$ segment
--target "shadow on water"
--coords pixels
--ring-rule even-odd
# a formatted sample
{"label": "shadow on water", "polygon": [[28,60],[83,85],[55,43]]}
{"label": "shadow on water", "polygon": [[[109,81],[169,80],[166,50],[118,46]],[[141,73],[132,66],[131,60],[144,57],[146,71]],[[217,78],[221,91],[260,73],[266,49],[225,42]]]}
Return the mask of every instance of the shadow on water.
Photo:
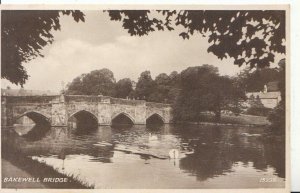
{"label": "shadow on water", "polygon": [[131,129],[133,126],[132,124],[115,124],[111,125],[111,127],[112,129],[125,130]]}
{"label": "shadow on water", "polygon": [[164,124],[158,123],[151,123],[153,124],[148,124],[146,125],[146,129],[152,131],[157,131],[161,130],[164,126]]}
{"label": "shadow on water", "polygon": [[[184,170],[196,176],[199,181],[204,181],[213,177],[222,175],[225,173],[232,172],[232,168],[235,163],[241,162],[246,167],[250,166],[260,171],[266,171],[271,166],[275,169],[275,174],[279,177],[285,178],[285,167],[284,142],[282,145],[276,146],[274,142],[265,141],[259,137],[241,137],[239,129],[220,129],[220,127],[216,127],[202,133],[202,137],[194,140],[188,140],[189,146],[193,146],[194,153],[183,158],[180,161],[179,167]],[[187,132],[184,134],[187,139],[191,139],[192,133]]]}
{"label": "shadow on water", "polygon": [[24,137],[26,140],[31,141],[36,141],[40,140],[45,137],[51,128],[50,124],[38,124],[34,125],[32,129],[25,134],[21,136]]}
{"label": "shadow on water", "polygon": [[92,125],[79,125],[76,127],[69,127],[75,135],[88,135],[94,133],[96,133],[98,129],[98,126],[96,125],[90,124]]}

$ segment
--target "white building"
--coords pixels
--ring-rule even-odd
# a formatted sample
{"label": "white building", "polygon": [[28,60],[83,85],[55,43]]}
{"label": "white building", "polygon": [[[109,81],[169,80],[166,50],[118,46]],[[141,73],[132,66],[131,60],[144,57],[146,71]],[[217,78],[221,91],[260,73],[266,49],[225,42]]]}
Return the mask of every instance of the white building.
{"label": "white building", "polygon": [[281,100],[281,94],[279,90],[278,84],[279,82],[277,81],[273,81],[275,82],[270,82],[265,85],[263,91],[257,92],[250,92],[246,93],[247,98],[250,99],[253,97],[257,99],[260,99],[261,103],[267,108],[273,108],[277,106]]}

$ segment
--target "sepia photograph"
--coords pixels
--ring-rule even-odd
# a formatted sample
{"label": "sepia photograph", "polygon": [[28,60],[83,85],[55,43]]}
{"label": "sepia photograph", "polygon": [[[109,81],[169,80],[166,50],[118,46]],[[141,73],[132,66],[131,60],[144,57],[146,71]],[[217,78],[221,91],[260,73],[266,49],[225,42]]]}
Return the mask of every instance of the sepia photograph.
{"label": "sepia photograph", "polygon": [[289,184],[288,152],[289,128],[289,6],[218,6],[189,6],[123,7],[99,8],[93,6],[71,9],[66,6],[52,8],[30,7],[21,8],[10,6],[1,8],[1,189],[175,189],[242,189],[287,191]]}

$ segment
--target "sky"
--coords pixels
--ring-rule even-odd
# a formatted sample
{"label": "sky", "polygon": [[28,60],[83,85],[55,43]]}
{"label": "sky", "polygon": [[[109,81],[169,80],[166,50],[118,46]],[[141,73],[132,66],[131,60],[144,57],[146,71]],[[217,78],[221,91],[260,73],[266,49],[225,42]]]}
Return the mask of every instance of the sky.
{"label": "sky", "polygon": [[[146,70],[150,70],[153,80],[159,73],[165,73],[169,74],[173,71],[180,72],[190,66],[199,66],[203,64],[208,64],[217,66],[221,75],[234,75],[243,69],[233,64],[233,59],[229,59],[219,60],[216,56],[211,53],[206,53],[209,46],[207,39],[198,34],[194,35],[188,40],[183,39],[179,36],[180,28],[173,31],[162,31],[150,33],[148,36],[130,36],[125,29],[122,28],[122,23],[109,20],[108,14],[101,11],[85,11],[85,22],[76,23],[71,16],[62,16],[60,20],[61,24],[61,31],[53,31],[54,41],[51,45],[47,45],[42,52],[44,57],[39,57],[32,60],[24,65],[30,77],[29,77],[23,89],[59,91],[76,77],[84,73],[88,73],[93,70],[107,68],[113,72],[116,80],[127,78],[137,81],[140,74]],[[20,86],[13,85],[9,81],[1,79],[1,85],[2,89],[8,86],[12,88],[20,88]],[[282,58],[276,57],[275,64]]]}

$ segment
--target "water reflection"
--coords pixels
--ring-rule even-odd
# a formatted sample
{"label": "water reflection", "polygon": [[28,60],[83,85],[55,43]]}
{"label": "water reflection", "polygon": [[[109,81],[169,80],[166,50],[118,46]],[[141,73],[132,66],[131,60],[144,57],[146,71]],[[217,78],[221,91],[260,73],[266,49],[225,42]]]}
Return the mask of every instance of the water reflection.
{"label": "water reflection", "polygon": [[51,127],[50,124],[46,124],[40,125],[42,124],[37,124],[33,126],[34,127],[30,129],[32,130],[30,130],[26,133],[27,134],[21,135],[25,138],[30,141],[36,141],[40,140],[46,136],[48,131],[49,131]]}
{"label": "water reflection", "polygon": [[[161,125],[150,128],[145,126],[124,126],[106,126],[95,129],[80,130],[75,128],[52,128],[46,132],[45,136],[39,139],[31,140],[19,136],[6,133],[4,138],[27,155],[32,156],[54,167],[61,168],[62,172],[68,172],[80,171],[79,175],[95,183],[97,187],[113,186],[109,180],[117,176],[115,183],[112,188],[180,188],[190,188],[194,187],[201,188],[225,188],[226,184],[218,182],[218,179],[232,179],[237,176],[243,181],[252,180],[252,187],[262,187],[267,186],[258,182],[261,177],[278,177],[278,183],[274,186],[283,187],[285,174],[284,144],[277,141],[266,141],[259,135],[244,136],[243,133],[264,134],[264,128],[227,127],[221,126]],[[241,183],[237,181],[237,183],[231,183],[232,188],[249,186],[249,184]],[[176,150],[178,155],[173,158],[169,155],[171,150]],[[176,178],[176,183],[170,183],[170,178]],[[139,178],[144,178],[141,182]]]}

